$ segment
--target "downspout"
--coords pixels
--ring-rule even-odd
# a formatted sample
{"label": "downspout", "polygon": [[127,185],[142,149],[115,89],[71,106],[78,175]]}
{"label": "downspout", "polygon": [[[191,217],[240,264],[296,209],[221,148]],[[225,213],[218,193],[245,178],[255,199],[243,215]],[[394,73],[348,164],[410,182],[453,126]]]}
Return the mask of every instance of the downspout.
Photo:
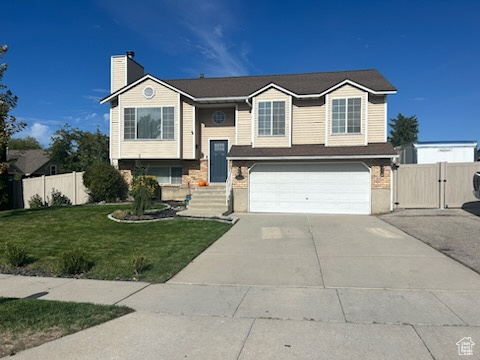
{"label": "downspout", "polygon": [[251,108],[252,108],[252,104],[250,103],[248,98],[246,98],[245,101],[249,106]]}

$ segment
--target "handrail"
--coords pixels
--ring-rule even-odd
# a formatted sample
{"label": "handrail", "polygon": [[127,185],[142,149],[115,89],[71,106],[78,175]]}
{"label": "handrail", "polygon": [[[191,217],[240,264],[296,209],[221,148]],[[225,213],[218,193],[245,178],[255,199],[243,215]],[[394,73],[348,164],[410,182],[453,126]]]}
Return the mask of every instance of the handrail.
{"label": "handrail", "polygon": [[232,178],[232,169],[230,169],[226,181],[226,205],[228,208],[231,195],[233,183]]}

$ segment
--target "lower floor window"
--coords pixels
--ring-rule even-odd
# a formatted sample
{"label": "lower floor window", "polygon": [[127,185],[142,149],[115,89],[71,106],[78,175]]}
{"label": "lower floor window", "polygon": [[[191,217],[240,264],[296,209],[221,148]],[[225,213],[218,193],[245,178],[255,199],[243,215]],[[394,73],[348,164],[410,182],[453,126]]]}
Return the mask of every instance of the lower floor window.
{"label": "lower floor window", "polygon": [[159,184],[182,184],[182,167],[149,167],[146,174],[151,175],[156,177]]}

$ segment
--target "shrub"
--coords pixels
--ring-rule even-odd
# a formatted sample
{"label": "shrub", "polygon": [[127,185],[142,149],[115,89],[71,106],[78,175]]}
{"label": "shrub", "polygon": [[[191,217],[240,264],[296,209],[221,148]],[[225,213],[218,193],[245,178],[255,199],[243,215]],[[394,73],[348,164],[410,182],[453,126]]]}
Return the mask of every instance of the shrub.
{"label": "shrub", "polygon": [[83,176],[83,182],[88,191],[91,201],[96,202],[105,201],[110,202],[114,202],[119,199],[122,200],[126,198],[128,187],[124,179],[116,168],[109,164],[104,162],[98,162],[88,167]]}
{"label": "shrub", "polygon": [[47,207],[48,205],[48,203],[43,201],[42,197],[40,195],[36,194],[30,198],[29,203],[30,208],[34,209],[38,208]]}
{"label": "shrub", "polygon": [[72,203],[69,198],[65,195],[63,195],[60,191],[53,189],[52,188],[51,198],[49,201],[48,205],[52,207],[61,206],[65,206],[72,205]]}
{"label": "shrub", "polygon": [[87,260],[83,252],[79,250],[70,250],[62,253],[58,263],[58,271],[63,274],[67,274],[74,275],[89,271],[93,264],[93,263]]}
{"label": "shrub", "polygon": [[26,265],[28,261],[28,255],[25,246],[16,245],[12,243],[5,243],[5,257],[7,264],[13,267],[20,267]]}
{"label": "shrub", "polygon": [[140,176],[135,176],[132,182],[130,192],[133,197],[135,197],[135,195],[141,188],[145,188],[147,190],[147,194],[151,199],[155,199],[159,186],[156,177],[147,175],[138,175]]}
{"label": "shrub", "polygon": [[131,212],[128,210],[116,210],[112,213],[112,217],[119,220],[123,220],[127,219],[130,214],[131,216]]}
{"label": "shrub", "polygon": [[132,266],[134,272],[137,277],[138,277],[140,273],[144,271],[147,267],[148,258],[144,255],[139,253],[134,253],[131,258],[130,262]]}
{"label": "shrub", "polygon": [[155,177],[146,175],[144,169],[140,167],[135,169],[135,176],[133,179],[130,194],[134,197],[133,207],[133,211],[135,215],[139,216],[143,215],[145,210],[153,204],[152,198],[154,200],[158,187],[158,183]]}

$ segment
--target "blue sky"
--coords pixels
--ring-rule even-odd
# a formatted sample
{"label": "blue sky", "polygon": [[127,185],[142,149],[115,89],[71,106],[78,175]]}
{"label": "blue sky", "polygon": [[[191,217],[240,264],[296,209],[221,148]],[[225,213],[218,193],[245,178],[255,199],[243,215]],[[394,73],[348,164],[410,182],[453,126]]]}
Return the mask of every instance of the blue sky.
{"label": "blue sky", "polygon": [[147,72],[164,79],[195,77],[201,72],[208,76],[248,75],[376,68],[398,88],[398,94],[389,96],[389,119],[401,112],[407,116],[416,114],[420,122],[420,141],[451,140],[480,140],[480,1],[293,1],[149,0],[17,1],[7,0],[2,2],[2,19],[0,23],[0,43],[8,43],[9,51],[2,61],[9,65],[3,81],[19,98],[18,107],[11,113],[29,125],[19,136],[33,135],[46,146],[53,132],[65,123],[81,129],[94,131],[98,127],[108,134],[108,105],[99,105],[98,100],[109,93],[110,55],[122,54],[131,49]]}

